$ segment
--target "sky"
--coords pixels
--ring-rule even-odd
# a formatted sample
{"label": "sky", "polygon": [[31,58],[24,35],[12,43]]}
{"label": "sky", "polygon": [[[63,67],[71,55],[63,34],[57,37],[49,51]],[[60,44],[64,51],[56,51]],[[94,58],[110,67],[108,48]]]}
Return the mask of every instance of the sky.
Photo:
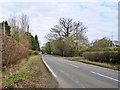
{"label": "sky", "polygon": [[47,42],[46,38],[45,40],[45,34],[46,36],[48,32],[49,33],[50,28],[57,24],[60,17],[68,18],[72,18],[74,22],[75,21],[79,21],[83,22],[84,25],[88,27],[87,30],[86,34],[85,34],[90,42],[96,40],[96,39],[100,39],[104,37],[107,37],[111,39],[111,35],[113,31],[113,40],[118,40],[118,1],[116,0],[83,0],[85,1],[79,0],[73,0],[75,1],[67,0],[45,0],[47,1],[39,0],[40,1],[36,0],[2,0],[4,1],[0,1],[0,22],[5,21],[3,20],[8,20],[11,15],[16,15],[16,17],[22,14],[22,13],[26,14],[29,18],[30,24],[30,30],[33,35],[38,35],[38,36],[41,46],[43,46],[45,42]]}

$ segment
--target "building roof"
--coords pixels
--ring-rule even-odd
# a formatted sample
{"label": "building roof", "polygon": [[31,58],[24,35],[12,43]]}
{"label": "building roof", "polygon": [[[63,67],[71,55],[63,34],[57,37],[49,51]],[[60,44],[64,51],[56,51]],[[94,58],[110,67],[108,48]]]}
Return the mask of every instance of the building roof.
{"label": "building roof", "polygon": [[114,41],[112,42],[116,45],[119,45],[120,47],[120,41]]}

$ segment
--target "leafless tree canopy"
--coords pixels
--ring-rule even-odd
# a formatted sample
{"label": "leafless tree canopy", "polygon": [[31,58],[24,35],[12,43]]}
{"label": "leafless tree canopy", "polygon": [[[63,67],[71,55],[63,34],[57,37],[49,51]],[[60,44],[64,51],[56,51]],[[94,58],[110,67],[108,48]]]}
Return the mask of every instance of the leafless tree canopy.
{"label": "leafless tree canopy", "polygon": [[19,17],[18,17],[15,15],[11,15],[11,16],[8,21],[8,22],[11,27],[11,31],[18,30],[18,29],[23,31],[26,32],[27,32],[27,31],[29,28],[29,19],[27,15],[25,14],[23,14]]}
{"label": "leafless tree canopy", "polygon": [[21,43],[26,47],[29,47],[29,41],[25,34],[25,32],[29,32],[29,19],[27,15],[25,14],[23,14],[19,16],[15,15],[11,15],[8,21],[9,24],[11,28],[11,35],[15,40],[20,42]]}
{"label": "leafless tree canopy", "polygon": [[13,34],[13,31],[16,30],[17,30],[17,25],[18,27],[17,23],[18,25],[17,20],[15,15],[11,15],[11,16],[8,21],[8,22],[11,27],[11,34]]}
{"label": "leafless tree canopy", "polygon": [[87,27],[84,26],[82,22],[78,21],[78,22],[71,20],[73,19],[65,18],[60,18],[58,24],[56,25],[52,28],[51,27],[50,33],[45,37],[49,40],[53,40],[64,39],[65,37],[69,37],[70,36],[75,37],[76,40],[77,38],[77,37],[86,32]]}
{"label": "leafless tree canopy", "polygon": [[22,14],[20,18],[20,24],[21,30],[26,31],[28,27],[29,23],[29,19],[27,15],[23,14]]}

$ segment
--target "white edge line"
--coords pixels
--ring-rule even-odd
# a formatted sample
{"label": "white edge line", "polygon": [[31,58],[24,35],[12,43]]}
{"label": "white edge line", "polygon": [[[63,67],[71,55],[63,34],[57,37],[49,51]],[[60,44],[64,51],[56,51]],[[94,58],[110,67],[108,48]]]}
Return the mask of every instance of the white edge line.
{"label": "white edge line", "polygon": [[99,73],[92,71],[90,72],[93,73],[106,78],[119,82],[120,82],[119,80],[112,78],[108,76],[103,75]]}
{"label": "white edge line", "polygon": [[42,59],[44,63],[52,74],[53,74],[54,77],[57,77],[50,67],[49,67],[43,58],[43,57],[42,55]]}
{"label": "white edge line", "polygon": [[90,64],[89,63],[90,66],[99,68],[104,69],[115,72],[119,72],[119,71],[108,68],[98,66]]}

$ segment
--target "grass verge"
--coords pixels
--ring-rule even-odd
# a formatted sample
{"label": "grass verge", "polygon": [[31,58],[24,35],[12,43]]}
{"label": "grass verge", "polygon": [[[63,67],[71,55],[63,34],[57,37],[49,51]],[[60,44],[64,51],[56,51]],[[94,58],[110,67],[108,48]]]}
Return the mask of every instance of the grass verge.
{"label": "grass verge", "polygon": [[109,64],[105,63],[96,62],[83,59],[85,58],[83,57],[64,57],[56,55],[52,55],[52,56],[61,57],[69,60],[76,61],[88,64],[90,64],[98,66],[107,68],[115,70],[119,70],[120,72],[120,66],[118,65]]}
{"label": "grass verge", "polygon": [[64,58],[65,57],[57,55],[49,54],[47,55],[52,55],[52,56]]}
{"label": "grass verge", "polygon": [[84,57],[63,57],[65,58],[73,60],[84,59]]}
{"label": "grass verge", "polygon": [[[38,60],[36,59],[40,56],[36,55],[38,56],[33,56],[28,59],[26,63],[24,63],[17,73],[14,74],[9,76],[6,80],[3,80],[2,85],[3,87],[8,86],[13,86],[15,81],[16,80],[24,79],[22,80],[28,79],[29,75],[29,73],[30,73],[28,69],[32,63],[36,60]],[[2,72],[3,76],[5,76],[5,72]]]}
{"label": "grass verge", "polygon": [[105,63],[94,62],[92,61],[84,60],[80,60],[80,59],[76,61],[84,63],[89,64],[90,64],[103,67],[115,70],[119,70],[119,66],[117,65],[113,65]]}

